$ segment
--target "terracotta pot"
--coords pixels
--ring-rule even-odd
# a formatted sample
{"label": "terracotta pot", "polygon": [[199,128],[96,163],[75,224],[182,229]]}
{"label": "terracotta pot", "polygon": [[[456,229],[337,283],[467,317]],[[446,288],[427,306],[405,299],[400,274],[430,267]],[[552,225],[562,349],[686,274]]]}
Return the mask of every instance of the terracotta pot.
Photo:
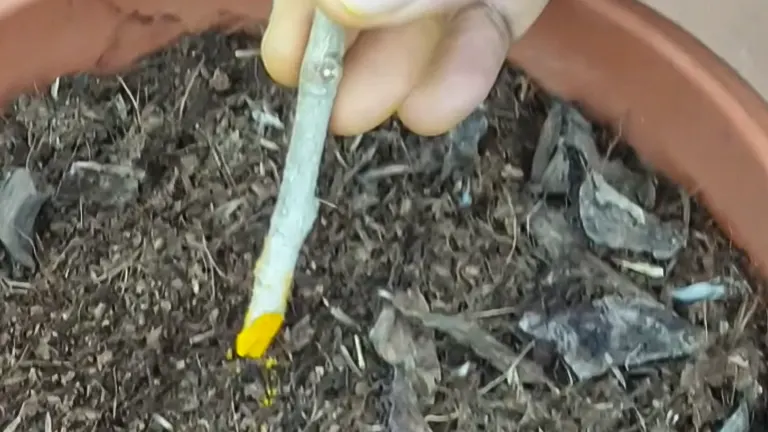
{"label": "terracotta pot", "polygon": [[[763,98],[731,68],[690,34],[636,0],[552,0],[537,21],[510,53],[510,59],[531,74],[543,87],[566,98],[580,101],[596,119],[613,123],[644,158],[701,197],[729,235],[768,275],[768,234],[768,183],[768,106]],[[118,71],[148,53],[169,44],[180,35],[215,28],[231,29],[266,19],[271,1],[211,0],[6,0],[0,7],[0,99],[6,102],[22,91],[43,87],[60,75],[78,72],[106,73]],[[768,75],[759,75],[760,67],[741,45],[734,45],[734,34],[740,35],[754,50],[765,38],[757,31],[768,18],[768,6],[760,7],[760,0],[735,0],[726,4],[718,0],[645,0],[679,21],[741,70],[742,75],[756,82],[754,86],[768,93]]]}

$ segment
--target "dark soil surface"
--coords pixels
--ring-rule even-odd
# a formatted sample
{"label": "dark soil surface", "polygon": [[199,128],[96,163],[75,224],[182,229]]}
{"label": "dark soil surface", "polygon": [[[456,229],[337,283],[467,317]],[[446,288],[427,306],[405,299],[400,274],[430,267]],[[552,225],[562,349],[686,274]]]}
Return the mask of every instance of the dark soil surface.
{"label": "dark soil surface", "polygon": [[[488,104],[491,125],[473,181],[473,204],[459,210],[452,184],[436,182],[436,175],[402,173],[397,167],[426,156],[435,141],[414,137],[394,122],[359,138],[329,140],[319,187],[322,213],[300,259],[287,327],[273,349],[280,366],[268,376],[280,393],[271,406],[261,407],[265,378],[261,368],[243,361],[227,362],[224,355],[238,329],[250,295],[250,270],[267,228],[277,192],[294,102],[294,92],[273,87],[253,58],[236,58],[235,50],[256,46],[247,38],[210,35],[188,39],[146,60],[122,77],[62,77],[56,99],[47,92],[20,98],[2,122],[0,156],[3,166],[27,166],[55,189],[74,160],[134,165],[147,173],[137,197],[125,205],[108,207],[87,200],[56,197],[41,213],[35,252],[40,265],[34,272],[2,264],[0,280],[0,431],[387,431],[393,370],[372,348],[367,335],[382,306],[378,289],[420,289],[434,311],[474,317],[482,328],[520,353],[527,344],[511,330],[523,307],[544,303],[542,264],[525,229],[529,208],[521,192],[545,112],[544,99],[525,78],[511,71],[503,72]],[[701,303],[679,312],[692,323],[708,330],[708,349],[695,357],[571,384],[560,362],[538,345],[526,356],[541,365],[556,385],[502,383],[486,388],[501,373],[448,336],[434,335],[443,376],[434,403],[423,412],[433,431],[714,431],[738,404],[741,383],[762,380],[767,315],[755,296],[747,295],[725,301]],[[743,261],[702,209],[692,206],[690,240],[668,280],[655,285],[636,278],[637,284],[660,299],[667,288],[720,276],[741,277]],[[658,211],[663,216],[680,213],[675,187],[660,188]],[[567,303],[594,296],[587,285],[566,292]],[[378,168],[375,187],[362,187],[355,176]],[[265,119],[279,118],[286,126],[283,131]]]}

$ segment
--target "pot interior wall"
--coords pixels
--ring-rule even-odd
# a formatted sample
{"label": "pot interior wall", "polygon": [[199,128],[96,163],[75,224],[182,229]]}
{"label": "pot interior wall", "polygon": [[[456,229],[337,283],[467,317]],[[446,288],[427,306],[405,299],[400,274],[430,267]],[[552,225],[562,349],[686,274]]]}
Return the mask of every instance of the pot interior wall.
{"label": "pot interior wall", "polygon": [[42,0],[15,0],[15,6],[7,4],[0,11],[0,60],[3,66],[0,70],[0,103],[6,104],[23,91],[40,91],[59,76],[84,72],[107,74],[122,71],[143,56],[167,46],[184,34],[192,34],[211,29],[233,30],[264,21],[268,16],[272,3],[268,0],[243,1],[239,0],[224,0],[213,2],[205,0]]}

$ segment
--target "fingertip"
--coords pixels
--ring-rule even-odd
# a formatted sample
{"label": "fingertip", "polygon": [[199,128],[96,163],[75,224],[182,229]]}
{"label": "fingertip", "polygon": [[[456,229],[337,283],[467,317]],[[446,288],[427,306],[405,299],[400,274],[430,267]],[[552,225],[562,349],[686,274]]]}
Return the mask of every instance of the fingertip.
{"label": "fingertip", "polygon": [[261,59],[266,71],[269,76],[276,84],[288,87],[296,87],[298,83],[298,74],[299,70],[298,61],[291,56],[290,53],[287,54],[280,49],[280,44],[273,42],[268,29],[265,33],[261,45]]}
{"label": "fingertip", "polygon": [[332,135],[342,137],[349,137],[358,135],[366,132],[368,130],[358,126],[352,125],[342,117],[338,115],[332,115],[329,125],[329,129]]}
{"label": "fingertip", "polygon": [[346,59],[344,72],[334,106],[334,110],[331,121],[331,129],[335,134],[347,136],[360,134],[372,129],[383,123],[393,115],[426,70],[442,34],[442,21],[426,18],[403,25],[389,28],[371,30],[362,34],[348,54]]}
{"label": "fingertip", "polygon": [[329,127],[332,134],[336,136],[347,137],[357,136],[372,130],[386,122],[395,112],[381,111],[381,117],[370,117],[362,118],[354,116],[346,115],[335,110],[331,117]]}
{"label": "fingertip", "polygon": [[423,137],[431,137],[440,135],[445,133],[455,126],[461,121],[461,117],[457,117],[454,121],[447,117],[436,120],[433,118],[426,118],[422,115],[418,115],[418,111],[409,111],[400,109],[396,114],[398,118],[410,132]]}
{"label": "fingertip", "polygon": [[[422,82],[413,89],[398,111],[398,116],[409,129],[420,135],[431,136],[442,134],[454,127],[473,111],[487,96],[493,85],[506,57],[509,41],[504,32],[498,30],[490,20],[489,16],[480,8],[466,9],[452,24],[453,33],[447,38],[443,40],[439,50],[438,60]],[[476,48],[483,47],[482,51]]]}
{"label": "fingertip", "polygon": [[469,76],[458,69],[446,69],[440,71],[426,83],[413,91],[400,107],[396,113],[398,117],[409,130],[419,135],[426,136],[436,136],[447,132],[456,126],[484,101],[493,85],[494,77],[490,69]]}
{"label": "fingertip", "polygon": [[309,0],[283,0],[274,2],[268,24],[261,43],[261,56],[266,70],[270,77],[278,84],[294,88],[298,83],[298,76],[301,62],[308,39],[314,12],[314,3]]}

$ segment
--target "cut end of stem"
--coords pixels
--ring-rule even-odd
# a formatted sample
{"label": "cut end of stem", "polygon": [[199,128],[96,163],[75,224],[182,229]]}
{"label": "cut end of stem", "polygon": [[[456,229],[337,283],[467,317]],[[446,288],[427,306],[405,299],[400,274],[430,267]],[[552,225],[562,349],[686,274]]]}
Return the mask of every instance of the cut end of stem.
{"label": "cut end of stem", "polygon": [[265,246],[269,242],[265,242],[264,252],[254,267],[254,282],[250,306],[246,312],[243,327],[235,339],[234,345],[226,354],[227,359],[242,358],[256,360],[261,359],[282,327],[284,319],[284,314],[293,283],[293,274],[289,272],[283,276],[279,283],[263,283],[264,279],[269,279],[270,275],[262,273],[264,269],[262,264],[265,260],[264,255],[271,251]]}
{"label": "cut end of stem", "polygon": [[262,358],[281,328],[284,320],[283,315],[276,313],[268,313],[260,316],[244,326],[236,338],[233,349],[226,354],[229,359],[237,358],[241,358],[257,360]]}

